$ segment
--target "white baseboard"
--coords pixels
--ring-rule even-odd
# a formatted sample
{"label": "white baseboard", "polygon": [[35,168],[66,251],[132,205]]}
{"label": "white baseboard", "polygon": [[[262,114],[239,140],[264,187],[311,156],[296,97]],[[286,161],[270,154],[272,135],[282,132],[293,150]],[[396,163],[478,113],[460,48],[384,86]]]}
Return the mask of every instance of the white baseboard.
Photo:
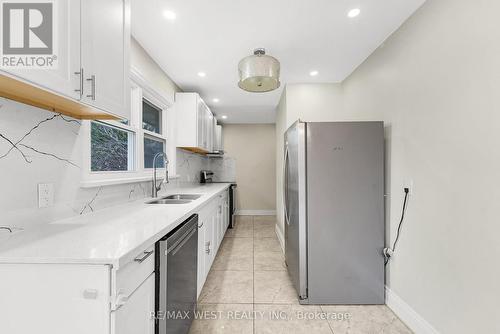
{"label": "white baseboard", "polygon": [[439,332],[403,300],[388,287],[386,285],[386,304],[415,334],[439,334]]}
{"label": "white baseboard", "polygon": [[236,215],[246,216],[250,215],[255,216],[272,216],[276,215],[276,210],[236,210]]}
{"label": "white baseboard", "polygon": [[285,253],[285,249],[284,238],[283,234],[278,225],[277,223],[275,226],[275,232],[277,236],[281,246],[283,253]]}

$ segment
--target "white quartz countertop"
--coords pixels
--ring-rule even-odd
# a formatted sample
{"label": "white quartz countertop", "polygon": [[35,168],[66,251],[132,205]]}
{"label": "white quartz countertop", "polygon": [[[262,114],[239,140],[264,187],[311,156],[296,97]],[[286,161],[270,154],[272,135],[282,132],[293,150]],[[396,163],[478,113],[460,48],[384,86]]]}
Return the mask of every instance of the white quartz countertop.
{"label": "white quartz countertop", "polygon": [[144,250],[152,245],[219,194],[230,186],[229,182],[216,184],[196,185],[174,189],[169,189],[163,196],[179,193],[186,194],[201,194],[200,198],[186,204],[162,205],[146,204],[151,198],[141,200],[115,206],[91,213],[45,224],[3,237],[0,243],[0,263],[56,263],[79,264],[105,264],[112,265],[117,268],[130,261]]}

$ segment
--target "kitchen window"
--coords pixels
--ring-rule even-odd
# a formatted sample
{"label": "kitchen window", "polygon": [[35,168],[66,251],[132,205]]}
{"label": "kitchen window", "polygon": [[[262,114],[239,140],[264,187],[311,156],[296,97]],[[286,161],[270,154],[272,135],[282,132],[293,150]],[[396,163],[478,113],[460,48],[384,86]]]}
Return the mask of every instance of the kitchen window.
{"label": "kitchen window", "polygon": [[107,124],[99,122],[91,122],[91,172],[114,171],[129,171],[134,169],[134,140],[135,134],[131,131]]}
{"label": "kitchen window", "polygon": [[161,134],[161,127],[162,109],[154,105],[154,104],[143,98],[142,105],[142,124],[143,129],[154,133]]}
{"label": "kitchen window", "polygon": [[[153,160],[155,155],[161,152],[165,152],[166,140],[164,132],[164,127],[162,123],[162,118],[163,110],[152,102],[145,98],[142,99],[142,127],[144,134],[143,144],[144,158],[144,163],[143,165],[145,169],[149,169],[153,168]],[[159,157],[156,162],[156,168],[164,168],[164,157]]]}
{"label": "kitchen window", "polygon": [[[83,121],[84,143],[84,167],[82,187],[92,187],[104,185],[146,181],[150,180],[153,166],[153,157],[160,152],[167,152],[169,157],[169,174],[175,177],[175,143],[169,143],[167,136],[169,132],[173,132],[172,123],[168,121],[172,116],[169,110],[171,103],[142,80],[132,80],[131,91],[131,116],[129,120],[119,121]],[[157,159],[156,166],[159,170],[158,176],[165,175],[161,172],[165,167],[165,162],[163,157]]]}

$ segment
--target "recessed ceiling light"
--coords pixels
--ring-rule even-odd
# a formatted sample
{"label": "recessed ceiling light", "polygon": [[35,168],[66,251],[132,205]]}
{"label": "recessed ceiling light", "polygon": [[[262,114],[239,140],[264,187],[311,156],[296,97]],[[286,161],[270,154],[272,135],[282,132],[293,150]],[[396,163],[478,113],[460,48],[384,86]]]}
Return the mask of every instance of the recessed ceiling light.
{"label": "recessed ceiling light", "polygon": [[168,10],[165,10],[163,13],[163,15],[166,19],[171,20],[175,20],[176,18],[176,13],[172,11]]}
{"label": "recessed ceiling light", "polygon": [[362,11],[358,8],[353,8],[355,9],[351,9],[348,13],[348,17],[351,18],[357,17],[360,13]]}
{"label": "recessed ceiling light", "polygon": [[320,73],[316,70],[314,70],[309,73],[311,77],[312,76],[316,76]]}
{"label": "recessed ceiling light", "polygon": [[204,72],[198,72],[198,76],[201,77],[205,77],[206,75],[206,73]]}
{"label": "recessed ceiling light", "polygon": [[220,100],[218,98],[214,98],[211,100],[215,103],[218,103]]}
{"label": "recessed ceiling light", "polygon": [[224,115],[220,117],[223,119],[227,119],[227,117],[228,116]]}

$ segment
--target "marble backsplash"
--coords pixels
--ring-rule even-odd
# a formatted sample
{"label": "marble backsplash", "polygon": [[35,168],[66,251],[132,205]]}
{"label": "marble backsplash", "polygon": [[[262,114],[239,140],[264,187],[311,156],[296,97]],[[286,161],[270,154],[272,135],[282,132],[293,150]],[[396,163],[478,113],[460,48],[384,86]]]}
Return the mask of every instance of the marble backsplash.
{"label": "marble backsplash", "polygon": [[[81,121],[2,98],[0,98],[0,226],[14,226],[26,228],[35,225],[86,213],[151,196],[151,181],[90,188],[80,188],[83,163]],[[188,183],[199,183],[199,170],[209,168],[211,162],[205,157],[178,149],[177,154],[177,173],[180,177],[163,186],[162,193],[170,187],[176,187]],[[41,183],[53,183],[55,192],[54,205],[47,208],[38,208],[37,185]]]}
{"label": "marble backsplash", "polygon": [[214,171],[213,181],[220,182],[236,182],[236,159],[228,156],[224,156],[220,158],[210,158],[208,165],[210,170]]}

